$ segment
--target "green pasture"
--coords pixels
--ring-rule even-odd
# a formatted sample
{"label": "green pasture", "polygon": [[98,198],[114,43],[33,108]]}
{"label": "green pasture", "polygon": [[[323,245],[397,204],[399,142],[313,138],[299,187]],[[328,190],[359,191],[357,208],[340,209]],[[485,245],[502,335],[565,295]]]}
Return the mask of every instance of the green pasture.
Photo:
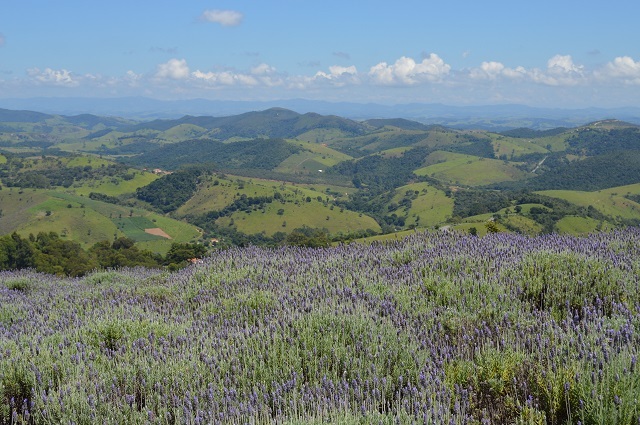
{"label": "green pasture", "polygon": [[279,164],[275,171],[284,173],[301,174],[309,174],[318,173],[318,170],[324,170],[342,161],[352,159],[349,155],[337,151],[321,144],[297,140],[290,141],[290,143],[303,148],[302,152],[292,155]]}
{"label": "green pasture", "polygon": [[613,196],[619,195],[623,196],[630,195],[640,195],[640,182],[635,184],[627,185],[610,188],[601,190],[601,192],[610,195],[615,195]]}
{"label": "green pasture", "polygon": [[566,141],[571,134],[569,133],[563,133],[557,135],[539,138],[531,139],[531,143],[539,146],[549,150],[552,152],[557,152],[566,150],[568,148],[568,144]]}
{"label": "green pasture", "polygon": [[153,235],[145,232],[145,229],[157,228],[159,226],[153,222],[153,221],[146,217],[134,216],[136,217],[125,217],[112,219],[112,222],[117,226],[119,231],[125,234],[129,238],[138,242],[142,242],[151,241],[159,239],[166,239],[161,236]]}
{"label": "green pasture", "polygon": [[589,217],[566,216],[557,222],[557,229],[560,233],[564,233],[576,235],[584,235],[601,230],[605,231],[613,229],[613,227],[609,222],[601,222]]}
{"label": "green pasture", "polygon": [[501,219],[501,223],[517,228],[519,232],[524,234],[531,235],[535,235],[539,234],[543,230],[543,226],[538,223],[534,220],[528,217],[518,214],[512,213],[505,216]]}
{"label": "green pasture", "polygon": [[198,137],[207,131],[205,128],[192,124],[179,124],[165,131],[158,135],[158,137],[171,142],[178,142],[193,138],[197,138]]}
{"label": "green pasture", "polygon": [[326,189],[343,194],[353,193],[356,189],[327,185],[310,185],[286,183],[269,180],[242,177],[227,175],[223,176],[214,175],[201,184],[194,196],[176,211],[176,215],[181,217],[189,215],[203,214],[210,211],[223,209],[242,196],[251,197],[273,197],[276,192],[280,193],[285,201],[292,202],[306,202],[306,197],[316,200],[319,195],[324,201],[328,198],[334,198],[326,193]]}
{"label": "green pasture", "polygon": [[309,151],[328,158],[332,158],[336,163],[346,160],[352,159],[352,157],[346,154],[333,149],[325,144],[303,141],[295,139],[291,140],[288,140],[288,142]]}
{"label": "green pasture", "polygon": [[55,232],[67,239],[80,243],[85,249],[102,240],[112,240],[118,236],[123,236],[108,218],[96,210],[89,208],[83,208],[76,203],[71,203],[67,200],[50,196],[47,200],[31,208],[28,221],[17,229],[22,236],[34,235],[40,232]]}
{"label": "green pasture", "polygon": [[319,193],[314,196],[322,195],[325,196],[329,192],[338,193],[342,195],[347,196],[350,194],[357,193],[358,189],[353,186],[349,187],[327,184],[308,184],[296,183],[293,187],[300,189],[307,189],[312,191],[312,193]]}
{"label": "green pasture", "polygon": [[605,215],[615,218],[619,217],[625,219],[640,218],[640,204],[626,198],[621,194],[614,195],[614,193],[627,193],[625,192],[620,192],[616,189],[607,189],[609,190],[592,192],[561,190],[551,190],[536,192],[544,195],[565,200],[576,205],[584,207],[592,206],[597,210]]}
{"label": "green pasture", "polygon": [[[370,229],[379,232],[380,228],[376,221],[368,216],[347,210],[342,210],[338,207],[323,204],[315,200],[309,202],[289,203],[274,202],[267,204],[264,210],[256,210],[249,213],[242,211],[235,212],[232,216],[218,219],[217,223],[221,225],[233,225],[239,231],[249,234],[265,232],[268,236],[278,232],[290,233],[293,229],[305,226],[313,228],[325,228],[332,234],[346,231],[354,231]],[[283,210],[282,214],[278,214],[279,210]]]}
{"label": "green pasture", "polygon": [[407,192],[414,192],[415,199],[411,199],[411,207],[408,209],[401,207],[394,211],[397,215],[406,215],[405,225],[409,226],[414,225],[418,227],[430,227],[443,222],[452,215],[454,199],[446,196],[444,192],[432,186],[425,182],[420,182],[403,186],[395,190],[395,194],[390,203],[399,204],[403,198],[407,197]]}
{"label": "green pasture", "polygon": [[[418,146],[426,146],[433,147],[454,144],[465,140],[460,138],[460,133],[456,131],[444,128],[433,130],[428,132],[426,137],[423,141],[416,144]],[[476,133],[474,132],[466,132],[469,133]]]}
{"label": "green pasture", "polygon": [[548,149],[537,144],[533,143],[532,139],[513,138],[491,133],[486,134],[491,138],[494,151],[496,156],[499,157],[503,155],[510,159],[526,154],[537,153],[549,153]]}
{"label": "green pasture", "polygon": [[243,195],[250,197],[256,197],[273,196],[275,192],[279,190],[280,184],[279,182],[226,175],[227,176],[215,175],[206,179],[198,188],[194,196],[190,199],[176,211],[176,216],[196,215],[205,213],[209,211],[220,210],[231,204]]}
{"label": "green pasture", "polygon": [[326,164],[329,162],[338,163],[335,161],[322,160],[316,153],[307,151],[292,155],[279,164],[275,169],[276,172],[295,174],[317,174],[323,171],[331,165]]}
{"label": "green pasture", "polygon": [[[143,247],[163,254],[167,252],[172,242],[185,242],[200,239],[200,233],[195,226],[144,210],[116,205],[93,200],[70,193],[38,190],[9,191],[5,189],[0,192],[3,213],[0,219],[0,231],[5,234],[15,231],[24,236],[41,232],[55,232],[65,238],[80,243],[85,249],[100,241],[113,239],[119,237],[127,237],[139,243]],[[148,228],[160,228],[172,238],[170,239],[149,234],[143,231]]]}
{"label": "green pasture", "polygon": [[308,142],[317,143],[323,143],[342,138],[346,138],[350,136],[339,129],[331,128],[325,129],[319,128],[317,129],[310,130],[297,136],[296,139]]}
{"label": "green pasture", "polygon": [[98,180],[86,182],[73,186],[73,190],[76,194],[88,196],[92,192],[101,193],[110,196],[116,196],[129,193],[135,193],[136,189],[147,185],[159,178],[156,174],[131,169],[134,174],[134,179],[128,180],[118,177],[108,177]]}
{"label": "green pasture", "polygon": [[414,171],[417,176],[428,176],[452,183],[470,186],[477,186],[506,181],[515,181],[526,177],[527,173],[519,169],[512,164],[505,161],[492,159],[482,158],[470,155],[439,151],[436,151],[428,156],[427,161],[432,164]]}
{"label": "green pasture", "polygon": [[89,155],[84,155],[80,156],[76,156],[69,158],[64,158],[64,162],[65,166],[69,167],[86,166],[90,166],[95,168],[103,166],[105,167],[114,164],[114,162],[109,160]]}
{"label": "green pasture", "polygon": [[[466,222],[471,221],[475,222],[478,221],[485,221],[491,218],[496,214],[504,217],[512,215],[518,215],[515,211],[515,206],[504,208],[494,213],[489,213],[476,215],[467,217],[462,220]],[[521,208],[520,215],[524,215],[528,214],[532,208],[538,208],[546,210],[551,212],[551,209],[541,204],[530,203],[532,204],[519,204],[518,206]]]}
{"label": "green pasture", "polygon": [[48,197],[44,191],[35,189],[22,189],[4,187],[0,192],[0,235],[8,234],[18,229],[29,220],[30,215],[29,210],[34,207],[46,201]]}
{"label": "green pasture", "polygon": [[198,228],[188,223],[157,214],[152,213],[143,218],[150,220],[153,225],[151,228],[160,228],[172,238],[170,240],[163,237],[155,237],[152,239],[144,240],[137,243],[140,249],[146,249],[164,255],[167,253],[172,243],[177,242],[177,243],[194,242],[201,240],[201,234]]}
{"label": "green pasture", "polygon": [[[465,233],[470,233],[471,228],[476,228],[476,235],[480,237],[487,235],[488,233],[486,225],[489,221],[479,221],[477,222],[473,222],[467,223],[467,222],[449,225],[443,226],[439,229],[442,231],[453,231]],[[509,232],[503,225],[499,223],[495,223],[497,227],[500,232]]]}
{"label": "green pasture", "polygon": [[542,226],[530,218],[526,216],[533,207],[549,210],[549,208],[541,204],[522,204],[518,206],[522,209],[520,213],[516,213],[513,207],[504,208],[494,213],[489,213],[472,216],[464,218],[461,223],[453,226],[454,228],[464,230],[474,226],[478,230],[478,234],[484,234],[480,232],[480,226],[485,233],[485,224],[492,219],[495,214],[499,214],[501,223],[496,223],[502,230],[507,231],[507,229],[502,223],[518,229],[520,233],[532,235],[538,234],[542,230]]}

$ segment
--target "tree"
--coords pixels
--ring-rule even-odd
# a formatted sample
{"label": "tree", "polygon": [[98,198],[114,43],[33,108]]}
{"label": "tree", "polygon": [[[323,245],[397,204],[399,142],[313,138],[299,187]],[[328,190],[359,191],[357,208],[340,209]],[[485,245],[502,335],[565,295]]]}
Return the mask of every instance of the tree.
{"label": "tree", "polygon": [[194,258],[202,258],[206,253],[206,249],[202,244],[188,243],[173,243],[165,258],[165,262],[170,268],[174,268],[187,265],[187,260]]}
{"label": "tree", "polygon": [[488,233],[496,233],[500,232],[500,230],[496,223],[493,221],[489,221],[485,224],[486,230],[487,228]]}

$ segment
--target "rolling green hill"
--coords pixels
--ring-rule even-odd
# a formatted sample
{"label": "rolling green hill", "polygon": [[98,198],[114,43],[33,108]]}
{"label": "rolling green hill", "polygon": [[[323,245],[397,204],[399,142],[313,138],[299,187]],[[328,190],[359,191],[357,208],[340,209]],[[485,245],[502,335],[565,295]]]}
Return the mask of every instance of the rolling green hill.
{"label": "rolling green hill", "polygon": [[[17,190],[13,188],[0,191],[0,204],[2,208],[0,219],[0,233],[5,234],[16,231],[24,237],[41,232],[55,232],[64,238],[78,242],[86,249],[101,241],[111,241],[120,237],[128,237],[147,249],[164,254],[168,251],[173,242],[184,242],[200,239],[200,234],[195,227],[143,209],[111,204],[93,200],[85,197],[56,191],[36,189]],[[147,232],[156,228],[161,230],[167,235],[163,236]]]}
{"label": "rolling green hill", "polygon": [[[598,121],[578,128],[558,128],[541,131],[523,128],[497,133],[478,130],[457,130],[398,118],[355,121],[336,116],[311,113],[300,114],[280,107],[225,117],[190,116],[144,122],[85,114],[70,116],[43,114],[37,112],[0,110],[0,182],[3,199],[0,217],[0,232],[56,229],[86,246],[98,237],[126,235],[157,250],[165,249],[167,239],[144,231],[154,220],[173,232],[184,233],[186,240],[217,236],[244,243],[282,243],[280,237],[299,229],[326,229],[330,237],[339,239],[347,234],[390,232],[414,228],[444,227],[483,234],[488,219],[500,230],[532,234],[554,231],[578,233],[640,222],[640,127],[617,120]],[[189,222],[203,228],[200,236]],[[241,239],[244,234],[258,235],[251,239]]]}
{"label": "rolling green hill", "polygon": [[483,158],[475,156],[441,151],[437,151],[430,154],[426,159],[427,166],[415,170],[415,174],[419,176],[429,176],[433,178],[458,185],[475,186],[482,186],[497,182],[521,180],[527,176],[527,173],[516,167],[517,164],[505,161]]}

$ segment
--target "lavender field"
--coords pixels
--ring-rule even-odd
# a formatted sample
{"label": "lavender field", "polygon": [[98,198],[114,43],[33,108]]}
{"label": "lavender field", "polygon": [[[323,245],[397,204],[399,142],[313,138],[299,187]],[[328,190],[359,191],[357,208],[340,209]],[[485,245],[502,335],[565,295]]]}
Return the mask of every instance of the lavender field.
{"label": "lavender field", "polygon": [[417,233],[405,240],[383,245],[352,245],[323,249],[282,248],[275,250],[253,248],[222,251],[200,263],[175,273],[141,269],[97,272],[80,279],[65,279],[28,272],[0,273],[0,423],[67,424],[327,424],[441,424],[565,424],[640,424],[640,287],[640,229],[582,237],[550,235],[535,238],[509,234],[495,234],[480,238],[454,233]]}

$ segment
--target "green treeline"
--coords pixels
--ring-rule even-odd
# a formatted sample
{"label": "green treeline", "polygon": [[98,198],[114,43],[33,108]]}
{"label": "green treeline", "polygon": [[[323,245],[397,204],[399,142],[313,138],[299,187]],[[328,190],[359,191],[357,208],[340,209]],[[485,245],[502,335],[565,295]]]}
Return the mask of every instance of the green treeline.
{"label": "green treeline", "polygon": [[225,143],[208,139],[197,139],[165,145],[159,148],[144,153],[129,160],[133,165],[159,167],[165,169],[175,169],[185,166],[201,164],[215,164],[218,169],[251,169],[270,170],[275,168],[283,161],[290,156],[301,151],[300,147],[280,139],[259,139],[229,143]]}
{"label": "green treeline", "polygon": [[566,139],[570,147],[568,151],[573,153],[589,155],[589,156],[606,154],[615,152],[640,149],[640,129],[636,128],[613,129],[604,131],[600,131],[587,128],[579,131],[574,135]]}
{"label": "green treeline", "polygon": [[[547,156],[542,167],[544,173],[536,177],[521,181],[496,183],[486,188],[501,190],[525,190],[529,191],[554,190],[565,190],[594,191],[636,183],[640,180],[640,150],[631,150],[627,151],[619,151],[590,157],[580,160],[568,160],[564,153],[551,154]],[[534,163],[543,159],[545,155],[535,154],[521,158],[530,163]]]}
{"label": "green treeline", "polygon": [[466,134],[462,136],[463,142],[440,148],[446,151],[463,154],[471,155],[486,158],[495,158],[495,152],[491,140],[487,138],[481,138]]}
{"label": "green treeline", "polygon": [[418,147],[406,151],[398,157],[388,157],[381,155],[370,155],[357,160],[344,161],[328,169],[327,173],[339,174],[351,177],[353,185],[358,188],[367,187],[373,190],[389,190],[403,185],[416,178],[412,171],[421,166],[425,158],[432,151],[428,148]]}
{"label": "green treeline", "polygon": [[509,137],[518,138],[527,138],[529,139],[540,138],[558,135],[568,130],[568,128],[564,127],[560,127],[552,129],[546,130],[536,130],[522,127],[511,130],[504,131],[498,134]]}
{"label": "green treeline", "polygon": [[[453,216],[459,219],[482,214],[495,213],[503,209],[513,206],[515,213],[527,216],[542,226],[542,233],[551,233],[557,231],[556,223],[567,216],[590,218],[602,221],[611,219],[600,212],[592,206],[584,207],[573,204],[565,200],[525,191],[519,192],[503,192],[475,190],[460,190],[455,193]],[[519,232],[519,229],[510,227],[508,223],[502,221],[500,216],[496,214],[493,219],[502,223],[510,230]],[[531,207],[527,213],[521,212],[523,204],[539,204],[540,207]],[[619,224],[636,225],[636,221],[618,219]]]}
{"label": "green treeline", "polygon": [[0,177],[6,186],[10,187],[33,188],[45,189],[58,186],[68,188],[75,182],[86,180],[98,180],[107,177],[115,177],[129,180],[134,178],[134,174],[123,164],[115,164],[103,165],[94,167],[90,165],[69,167],[64,165],[60,159],[46,158],[41,161],[48,167],[41,167],[33,169],[26,168],[34,164],[22,158],[15,156],[10,156],[8,161],[0,167]]}
{"label": "green treeline", "polygon": [[31,235],[26,239],[15,233],[0,237],[0,270],[11,270],[31,268],[44,273],[72,276],[81,276],[96,269],[143,266],[152,268],[166,266],[172,269],[176,269],[187,264],[187,260],[191,258],[201,258],[206,252],[204,245],[187,243],[174,243],[165,257],[150,251],[138,249],[132,240],[122,237],[117,239],[112,242],[104,241],[97,243],[87,250],[83,249],[79,243],[62,239],[54,232],[40,232],[35,236]]}

